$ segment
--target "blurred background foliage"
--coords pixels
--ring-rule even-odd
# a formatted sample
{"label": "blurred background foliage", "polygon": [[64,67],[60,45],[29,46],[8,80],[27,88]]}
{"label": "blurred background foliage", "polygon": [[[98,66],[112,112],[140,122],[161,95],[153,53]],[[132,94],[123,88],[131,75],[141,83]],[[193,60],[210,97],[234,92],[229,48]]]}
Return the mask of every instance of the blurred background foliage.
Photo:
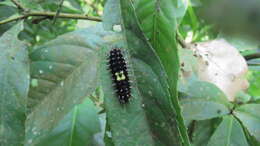
{"label": "blurred background foliage", "polygon": [[[43,44],[44,43],[55,38],[60,35],[77,29],[82,27],[82,25],[87,25],[93,23],[87,21],[68,19],[58,19],[53,25],[53,19],[46,17],[31,17],[25,21],[25,27],[24,31],[20,34],[20,38],[27,41],[31,46]],[[65,0],[61,9],[60,12],[65,13],[79,14],[89,16],[97,16],[101,17],[103,12],[103,8],[106,0]],[[58,10],[61,0],[20,0],[21,4],[32,11],[34,10],[55,12]],[[22,12],[15,8],[15,7],[10,1],[6,0],[2,0],[0,3],[0,20],[3,20],[9,17],[18,15],[17,13]],[[0,35],[9,28],[15,24],[14,22],[3,25],[1,25],[0,30]]]}
{"label": "blurred background foliage", "polygon": [[[189,43],[193,43],[211,40],[218,38],[222,38],[226,39],[229,43],[236,47],[239,51],[246,59],[248,63],[249,67],[248,79],[250,83],[248,94],[254,98],[251,99],[259,99],[260,77],[259,79],[260,71],[260,61],[257,57],[257,55],[259,59],[260,48],[259,50],[260,45],[258,36],[260,35],[259,31],[259,25],[257,25],[260,19],[259,16],[260,16],[259,1],[255,0],[251,0],[247,1],[239,0],[238,1],[234,0],[229,1],[223,0],[218,1],[210,0],[211,1],[203,0],[189,0],[190,4],[182,21],[178,29],[180,37]],[[250,58],[250,56],[255,56],[255,58]],[[241,10],[243,14],[241,17]]]}

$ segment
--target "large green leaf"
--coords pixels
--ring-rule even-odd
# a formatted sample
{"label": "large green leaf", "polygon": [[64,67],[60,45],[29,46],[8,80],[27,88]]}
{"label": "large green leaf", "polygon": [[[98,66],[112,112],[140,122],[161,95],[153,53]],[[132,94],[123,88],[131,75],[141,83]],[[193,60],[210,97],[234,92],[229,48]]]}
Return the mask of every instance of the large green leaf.
{"label": "large green leaf", "polygon": [[171,96],[171,101],[175,109],[179,128],[180,131],[185,144],[189,144],[188,139],[184,124],[178,99],[177,87],[179,66],[178,49],[177,50],[176,34],[178,22],[185,14],[188,5],[187,1],[179,0],[137,0],[133,2],[135,9],[136,14],[140,22],[141,27],[145,34],[145,35],[152,45],[159,57],[167,74],[167,79],[169,87],[169,91]]}
{"label": "large green leaf", "polygon": [[190,96],[187,98],[185,98],[181,100],[182,105],[183,109],[183,114],[185,118],[186,121],[191,120],[203,120],[222,116],[227,114],[230,113],[230,109],[232,108],[231,104],[228,101],[224,93],[213,84],[207,82],[203,82],[195,81],[190,84],[187,91],[185,92]]}
{"label": "large green leaf", "polygon": [[[110,131],[105,132],[110,134],[106,134],[105,139],[106,144],[113,145],[154,145],[154,141],[150,132],[146,119],[144,111],[141,105],[142,95],[141,97],[138,90],[135,85],[131,91],[132,100],[128,104],[124,105],[120,105],[116,95],[113,93],[115,92],[112,86],[111,76],[106,69],[108,67],[103,64],[104,71],[101,72],[107,73],[101,77],[104,90],[105,100],[105,106],[107,113],[107,125],[106,129]],[[115,25],[122,27],[120,19],[121,19],[120,10],[119,0],[109,0],[106,4],[106,8],[105,10],[106,14],[110,14],[112,15],[105,15],[104,18],[105,21],[104,24],[105,29],[112,30]],[[124,41],[122,35],[118,34],[119,40],[109,46],[109,47],[116,46],[127,46]],[[105,52],[109,51],[110,48],[106,48]],[[129,55],[126,51],[124,55]],[[132,74],[132,68],[130,73]],[[113,14],[114,12],[118,14]],[[130,59],[129,57],[125,59]]]}
{"label": "large green leaf", "polygon": [[[133,69],[134,73],[130,72],[131,75],[136,75],[136,79],[134,82],[131,97],[129,104],[124,105],[120,105],[115,94],[114,95],[114,90],[111,86],[112,83],[109,74],[103,77],[102,81],[104,86],[105,98],[108,121],[111,127],[113,142],[114,140],[115,145],[152,145],[151,136],[156,145],[168,145],[173,144],[180,145],[180,138],[178,134],[178,130],[176,127],[176,123],[174,119],[174,115],[168,101],[166,97],[168,96],[165,91],[160,82],[158,77],[151,67],[141,60],[137,59],[129,59],[128,61],[132,63],[133,67],[130,71]],[[147,118],[148,124],[146,121]]]}
{"label": "large green leaf", "polygon": [[[126,52],[128,62],[129,60],[129,71],[132,77],[133,83],[132,99],[128,105],[124,106],[120,106],[115,96],[110,92],[114,92],[112,87],[105,89],[106,103],[106,107],[108,111],[108,119],[112,132],[112,137],[115,145],[126,144],[130,145],[138,139],[140,143],[151,145],[154,143],[157,145],[181,145],[181,138],[178,131],[174,110],[171,104],[169,95],[167,82],[164,70],[158,58],[144,36],[139,27],[133,10],[133,6],[127,1],[121,1],[120,5],[118,0],[109,0],[106,6],[106,10],[107,14],[104,19],[105,20],[104,25],[106,29],[112,30],[119,32],[123,32],[123,36],[118,36],[122,40],[110,46],[117,46],[129,49]],[[148,133],[142,132],[146,126],[149,126]],[[106,87],[110,85],[111,87],[111,81],[108,83],[104,83]],[[112,14],[117,12],[117,8],[121,8],[118,14]],[[102,81],[112,80],[108,78]],[[147,118],[147,122],[142,120]],[[137,119],[133,123],[132,119]],[[147,135],[142,138],[143,134]],[[144,127],[140,124],[146,125]],[[114,29],[119,27],[120,29]],[[120,31],[121,27],[123,31]],[[151,137],[153,141],[150,140]]]}
{"label": "large green leaf", "polygon": [[[170,91],[174,99],[172,100],[177,101],[177,90],[176,90],[178,75],[179,63],[177,50],[177,46],[176,42],[175,37],[177,26],[177,18],[184,15],[186,10],[185,7],[178,9],[179,5],[182,5],[182,1],[172,0],[138,0],[133,2],[135,7],[136,13],[141,25],[142,29],[154,48],[160,59],[166,71],[168,76],[168,80],[170,88]],[[180,10],[183,14],[179,14]]]}
{"label": "large green leaf", "polygon": [[94,135],[100,132],[100,125],[96,107],[90,99],[86,99],[83,104],[77,105],[74,108],[70,113],[65,116],[63,120],[61,120],[57,126],[44,138],[39,143],[34,145],[41,146],[82,146],[80,145],[89,146],[98,144],[95,141]]}
{"label": "large green leaf", "polygon": [[235,116],[236,116],[240,119],[243,124],[247,129],[251,135],[253,135],[260,143],[260,104],[247,104],[239,107],[234,111]]}
{"label": "large green leaf", "polygon": [[219,126],[214,133],[210,140],[208,144],[208,146],[248,146],[248,144],[242,127],[238,121],[232,116],[225,116]]}
{"label": "large green leaf", "polygon": [[103,75],[101,79],[103,83],[102,84],[104,89],[105,107],[107,114],[108,124],[110,125],[112,136],[113,142],[116,146],[125,145],[153,145],[154,142],[150,133],[143,109],[142,110],[141,102],[142,98],[138,92],[138,91],[134,85],[133,89],[131,91],[131,95],[132,101],[131,99],[129,103],[122,105],[120,105],[114,90],[112,86],[112,81],[109,72],[104,69],[105,65],[105,63],[102,68],[104,68],[103,72],[107,74]]}
{"label": "large green leaf", "polygon": [[23,23],[20,22],[9,30],[3,34],[3,35],[0,39],[0,85],[0,145],[18,146],[23,144],[25,127],[24,127],[26,107],[27,96],[29,88],[29,67],[28,52],[24,43],[18,40],[17,36],[19,32],[23,29]]}
{"label": "large green leaf", "polygon": [[[32,61],[31,66],[31,74],[33,83],[30,90],[30,102],[32,112],[28,117],[26,125],[27,133],[27,143],[31,142],[30,144],[38,143],[41,139],[43,137],[48,134],[69,111],[77,104],[82,102],[86,96],[90,95],[97,88],[98,78],[100,71],[99,64],[101,63],[97,53],[100,48],[113,36],[111,33],[103,31],[102,27],[94,27],[85,30],[81,30],[71,33],[69,33],[54,40],[42,46],[36,47],[30,57]],[[33,105],[37,105],[33,109]]]}

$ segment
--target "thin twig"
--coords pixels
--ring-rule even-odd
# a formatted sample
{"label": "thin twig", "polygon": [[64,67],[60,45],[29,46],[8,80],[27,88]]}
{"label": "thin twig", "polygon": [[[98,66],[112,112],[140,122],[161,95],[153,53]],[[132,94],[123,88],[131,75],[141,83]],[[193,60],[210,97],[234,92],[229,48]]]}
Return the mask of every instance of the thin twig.
{"label": "thin twig", "polygon": [[243,57],[247,60],[250,60],[260,58],[260,52],[259,51],[258,53],[247,55]]}
{"label": "thin twig", "polygon": [[[43,16],[54,17],[56,14],[56,12],[44,12],[36,11],[34,12],[29,12],[23,15],[14,17],[11,17],[4,20],[0,21],[0,25],[8,23],[22,19],[25,19],[31,16]],[[86,15],[75,14],[61,13],[57,16],[60,18],[78,19],[90,20],[100,22],[102,21],[101,18],[97,17],[85,16]]]}
{"label": "thin twig", "polygon": [[16,8],[20,9],[24,11],[27,11],[27,9],[23,6],[16,0],[10,0],[18,7]]}
{"label": "thin twig", "polygon": [[59,15],[62,8],[62,7],[64,0],[61,0],[57,10],[56,14],[53,19],[53,24],[57,23],[56,22],[56,20],[58,16]]}
{"label": "thin twig", "polygon": [[12,22],[18,20],[24,19],[28,17],[27,15],[20,15],[22,16],[12,17],[8,18],[1,21],[0,20],[0,25]]}
{"label": "thin twig", "polygon": [[177,41],[183,49],[191,49],[191,44],[186,43],[179,35],[180,34],[176,34],[176,39]]}
{"label": "thin twig", "polygon": [[176,38],[182,48],[187,48],[188,47],[186,43],[177,35],[176,34]]}

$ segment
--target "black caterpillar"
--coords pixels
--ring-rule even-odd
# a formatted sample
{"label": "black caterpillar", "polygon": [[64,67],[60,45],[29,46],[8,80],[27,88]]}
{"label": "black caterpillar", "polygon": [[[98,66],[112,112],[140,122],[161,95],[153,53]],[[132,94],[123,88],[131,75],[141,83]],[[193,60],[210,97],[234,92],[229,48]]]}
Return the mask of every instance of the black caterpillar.
{"label": "black caterpillar", "polygon": [[112,79],[114,83],[114,87],[116,90],[117,95],[120,103],[123,104],[128,103],[129,99],[131,96],[131,90],[128,72],[126,62],[123,56],[121,49],[117,48],[113,48],[109,53],[108,61],[109,67],[109,69],[112,75]]}

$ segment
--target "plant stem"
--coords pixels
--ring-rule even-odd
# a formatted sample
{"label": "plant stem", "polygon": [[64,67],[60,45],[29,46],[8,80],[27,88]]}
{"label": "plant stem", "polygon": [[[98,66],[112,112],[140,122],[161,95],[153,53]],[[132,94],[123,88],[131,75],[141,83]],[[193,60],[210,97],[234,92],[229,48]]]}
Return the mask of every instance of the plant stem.
{"label": "plant stem", "polygon": [[58,8],[58,9],[55,16],[53,18],[53,24],[57,23],[56,22],[56,20],[58,16],[59,15],[62,8],[62,7],[64,0],[61,0],[59,5]]}
{"label": "plant stem", "polygon": [[[8,23],[22,19],[25,19],[31,16],[43,16],[54,17],[56,14],[56,12],[47,12],[36,11],[32,12],[29,12],[23,15],[8,18],[2,21],[0,21],[0,25]],[[102,21],[101,18],[97,17],[85,16],[86,15],[74,14],[65,13],[61,13],[56,17],[61,18],[78,19],[90,20],[94,21],[98,21],[98,22]]]}

